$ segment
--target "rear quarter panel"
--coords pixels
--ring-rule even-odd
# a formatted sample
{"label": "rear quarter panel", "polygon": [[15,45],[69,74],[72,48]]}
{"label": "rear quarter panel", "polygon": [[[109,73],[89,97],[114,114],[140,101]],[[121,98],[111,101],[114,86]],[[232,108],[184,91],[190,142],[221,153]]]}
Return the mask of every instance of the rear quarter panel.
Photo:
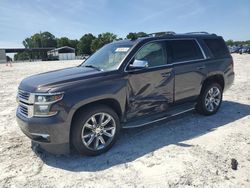
{"label": "rear quarter panel", "polygon": [[206,61],[205,60],[205,64],[207,71],[207,77],[213,76],[215,75],[219,75],[223,76],[225,84],[224,89],[224,91],[228,89],[232,84],[234,79],[233,61],[232,57],[226,57],[224,58],[213,58]]}

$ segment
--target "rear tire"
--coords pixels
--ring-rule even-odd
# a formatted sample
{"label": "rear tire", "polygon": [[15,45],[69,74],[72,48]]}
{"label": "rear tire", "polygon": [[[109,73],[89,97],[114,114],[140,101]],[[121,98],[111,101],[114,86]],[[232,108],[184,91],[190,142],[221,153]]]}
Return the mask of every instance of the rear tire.
{"label": "rear tire", "polygon": [[110,108],[104,105],[94,105],[96,106],[89,107],[79,112],[76,116],[73,121],[72,128],[71,141],[76,150],[81,154],[86,155],[90,155],[92,156],[99,155],[109,150],[113,146],[117,139],[120,131],[120,123],[118,115]]}
{"label": "rear tire", "polygon": [[223,91],[221,86],[217,83],[210,83],[205,86],[201,92],[196,105],[196,111],[201,114],[206,115],[212,115],[216,113],[219,109],[222,101]]}

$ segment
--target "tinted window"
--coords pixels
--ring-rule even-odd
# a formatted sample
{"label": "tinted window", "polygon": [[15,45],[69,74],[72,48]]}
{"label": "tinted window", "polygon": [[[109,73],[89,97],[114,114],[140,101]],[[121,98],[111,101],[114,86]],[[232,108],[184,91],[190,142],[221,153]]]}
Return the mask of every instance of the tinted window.
{"label": "tinted window", "polygon": [[224,39],[204,39],[204,41],[213,55],[213,56],[217,58],[222,57],[228,56],[229,54],[229,52],[226,46],[224,41],[222,40]]}
{"label": "tinted window", "polygon": [[173,41],[169,41],[171,47],[172,55],[172,62],[176,62],[193,60],[202,59],[204,58],[200,49],[196,41],[192,40],[171,40]]}
{"label": "tinted window", "polygon": [[155,43],[151,43],[147,44],[140,49],[135,56],[135,59],[140,60],[144,60],[148,62],[149,67],[159,66],[162,65],[166,64],[165,56],[164,51],[165,51],[163,46],[162,43],[158,43],[154,42]]}

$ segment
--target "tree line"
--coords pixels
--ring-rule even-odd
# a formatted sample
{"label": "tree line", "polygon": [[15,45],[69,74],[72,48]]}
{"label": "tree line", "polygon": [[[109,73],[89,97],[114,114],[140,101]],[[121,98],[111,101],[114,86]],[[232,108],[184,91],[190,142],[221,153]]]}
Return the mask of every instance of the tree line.
{"label": "tree line", "polygon": [[[121,40],[124,38],[119,38],[116,34],[108,32],[102,33],[96,36],[90,33],[84,35],[79,39],[70,39],[66,37],[57,38],[52,34],[48,31],[44,32],[36,33],[35,34],[25,39],[23,42],[24,47],[28,49],[35,48],[43,48],[48,47],[57,48],[65,46],[68,46],[76,49],[76,55],[83,55],[85,54],[90,55],[106,44],[111,42],[115,40]],[[15,53],[14,59],[17,60],[41,59],[46,59],[47,55],[46,52],[32,52],[27,51],[23,52]],[[148,35],[144,32],[129,32],[126,37],[128,39],[135,39],[141,37]],[[226,40],[226,44],[230,46],[239,45],[250,45],[250,40],[244,41],[240,41]]]}
{"label": "tree line", "polygon": [[[90,33],[86,34],[83,35],[79,40],[77,39],[72,40],[67,37],[56,38],[54,35],[47,31],[45,32],[35,33],[35,34],[25,39],[23,42],[24,47],[28,49],[37,48],[47,48],[45,47],[57,48],[65,46],[68,46],[76,49],[76,55],[83,55],[85,54],[90,55],[106,44],[116,40],[121,40],[124,38],[118,38],[116,34],[108,32],[103,33],[99,34],[96,36]],[[18,60],[41,59],[46,59],[47,55],[46,52],[34,52],[24,51],[26,52],[21,52],[17,53],[14,57],[15,61]],[[134,39],[139,37],[146,36],[147,34],[143,32],[131,32],[125,37],[128,39]]]}
{"label": "tree line", "polygon": [[242,41],[236,41],[229,39],[231,40],[227,40],[226,43],[228,46],[239,46],[246,45],[250,45],[250,40]]}

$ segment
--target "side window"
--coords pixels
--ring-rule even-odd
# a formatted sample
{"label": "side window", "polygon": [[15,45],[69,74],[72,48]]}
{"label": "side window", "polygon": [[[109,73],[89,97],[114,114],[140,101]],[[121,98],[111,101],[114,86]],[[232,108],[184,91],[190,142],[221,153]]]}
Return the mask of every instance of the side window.
{"label": "side window", "polygon": [[172,55],[172,61],[173,63],[176,62],[186,61],[202,59],[204,58],[200,49],[198,45],[195,40],[173,40],[169,42],[171,47]]}
{"label": "side window", "polygon": [[217,58],[229,56],[229,52],[226,46],[224,41],[222,40],[224,39],[204,39],[204,41],[213,55],[213,56]]}
{"label": "side window", "polygon": [[140,60],[144,60],[148,62],[148,66],[150,67],[161,66],[159,65],[164,65],[166,64],[166,60],[165,56],[166,56],[164,48],[162,43],[154,42],[152,43],[147,44],[140,49],[135,56],[135,59]]}

